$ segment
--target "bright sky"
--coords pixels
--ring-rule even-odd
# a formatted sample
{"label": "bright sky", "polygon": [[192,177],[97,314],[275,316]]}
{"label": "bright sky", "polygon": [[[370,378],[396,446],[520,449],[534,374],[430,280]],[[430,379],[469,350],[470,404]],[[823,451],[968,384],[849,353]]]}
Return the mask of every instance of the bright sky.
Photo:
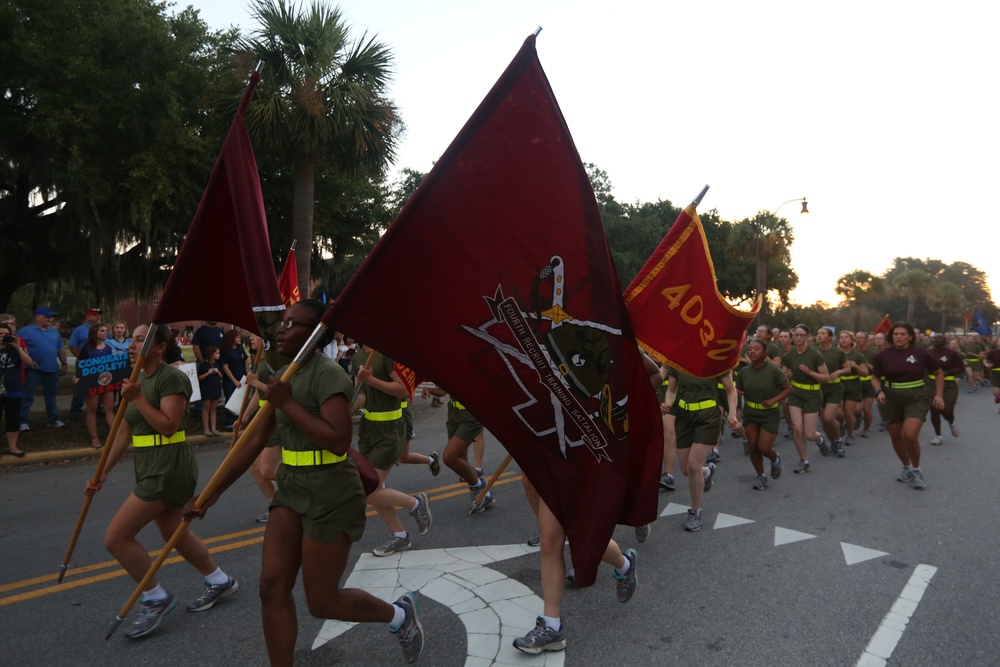
{"label": "bright sky", "polygon": [[[392,95],[408,128],[395,166],[429,171],[530,34],[541,25],[537,51],[583,160],[608,172],[619,202],[667,200],[683,207],[707,184],[712,185],[700,210],[714,209],[733,222],[806,195],[811,215],[799,215],[796,201],[780,209],[795,231],[792,265],[801,281],[791,298],[800,303],[839,301],[833,290],[838,277],[857,268],[882,273],[898,255],[968,262],[988,274],[994,298],[1000,298],[1000,269],[989,231],[998,221],[992,193],[1000,179],[1000,96],[995,94],[995,68],[1000,59],[1000,44],[993,33],[1000,20],[1000,3],[960,1],[944,4],[922,0],[846,1],[840,3],[646,0],[508,0],[500,4],[458,0],[343,0],[339,7],[358,35],[367,30],[392,47],[397,63]],[[245,0],[181,0],[180,5],[193,4],[210,27],[254,28]]]}

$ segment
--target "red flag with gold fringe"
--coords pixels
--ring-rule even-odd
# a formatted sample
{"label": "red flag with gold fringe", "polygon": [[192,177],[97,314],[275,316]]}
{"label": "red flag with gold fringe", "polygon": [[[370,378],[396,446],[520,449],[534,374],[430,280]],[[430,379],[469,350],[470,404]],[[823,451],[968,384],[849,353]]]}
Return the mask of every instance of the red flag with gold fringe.
{"label": "red flag with gold fringe", "polygon": [[700,377],[715,377],[736,366],[747,328],[760,308],[760,298],[750,312],[741,311],[730,305],[717,290],[714,266],[703,227],[693,204],[684,209],[661,243],[625,292],[625,299],[639,345],[655,358],[689,375]]}

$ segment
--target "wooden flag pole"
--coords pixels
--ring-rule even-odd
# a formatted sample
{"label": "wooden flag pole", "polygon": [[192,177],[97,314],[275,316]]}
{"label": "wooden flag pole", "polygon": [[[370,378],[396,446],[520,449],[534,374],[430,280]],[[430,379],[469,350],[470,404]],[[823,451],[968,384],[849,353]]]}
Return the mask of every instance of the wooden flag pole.
{"label": "wooden flag pole", "polygon": [[[194,502],[194,509],[200,509],[222,481],[237,454],[241,451],[262,422],[263,418],[274,410],[274,406],[266,400],[224,459],[217,470]],[[105,636],[105,641],[112,636],[158,571],[180,539],[189,528],[190,520],[186,519],[181,522],[156,559],[115,618]],[[326,324],[320,323],[316,327],[287,369],[279,381],[286,384],[296,374],[327,329]]]}
{"label": "wooden flag pole", "polygon": [[[353,395],[350,403],[352,415],[355,410],[354,406],[360,393],[360,390],[363,383],[356,382]],[[368,348],[369,353],[363,366],[366,369],[370,369],[372,363],[376,352],[370,348]]]}
{"label": "wooden flag pole", "polygon": [[508,453],[507,455],[490,478],[488,482],[476,497],[473,503],[473,509],[470,509],[469,513],[471,514],[474,508],[479,505],[503,472],[512,460],[512,455]]}
{"label": "wooden flag pole", "polygon": [[[92,486],[97,484],[105,468],[110,452],[123,420],[125,411],[129,401],[123,397],[120,403],[103,448],[91,482]],[[62,583],[94,496],[86,495],[85,499],[76,523],[68,548],[61,565],[57,583]],[[152,323],[147,331],[146,337],[129,379],[130,383],[136,382],[155,333],[157,325]]]}

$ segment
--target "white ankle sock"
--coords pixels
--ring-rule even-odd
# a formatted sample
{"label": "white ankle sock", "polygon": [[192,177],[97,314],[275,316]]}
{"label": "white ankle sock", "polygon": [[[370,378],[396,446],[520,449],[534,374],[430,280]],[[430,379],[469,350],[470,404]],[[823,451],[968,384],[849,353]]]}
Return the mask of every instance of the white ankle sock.
{"label": "white ankle sock", "polygon": [[229,579],[228,575],[223,572],[220,567],[215,570],[215,571],[205,577],[205,582],[210,585],[218,585],[226,583]]}

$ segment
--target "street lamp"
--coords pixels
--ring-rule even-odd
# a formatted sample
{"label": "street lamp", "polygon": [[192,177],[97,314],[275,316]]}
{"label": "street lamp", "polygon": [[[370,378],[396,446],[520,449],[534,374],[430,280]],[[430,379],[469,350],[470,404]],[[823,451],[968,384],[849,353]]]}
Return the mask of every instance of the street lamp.
{"label": "street lamp", "polygon": [[[761,248],[762,230],[759,219],[755,231],[756,248],[755,253],[756,270],[755,281],[755,293],[761,297],[761,308],[754,323],[759,325],[761,316],[765,313],[767,307],[766,292],[767,262],[762,260]],[[777,220],[777,212],[785,205],[792,202],[800,201],[802,205],[800,214],[809,214],[807,198],[805,196],[801,198],[794,198],[781,203],[773,212],[769,212],[769,215]]]}

